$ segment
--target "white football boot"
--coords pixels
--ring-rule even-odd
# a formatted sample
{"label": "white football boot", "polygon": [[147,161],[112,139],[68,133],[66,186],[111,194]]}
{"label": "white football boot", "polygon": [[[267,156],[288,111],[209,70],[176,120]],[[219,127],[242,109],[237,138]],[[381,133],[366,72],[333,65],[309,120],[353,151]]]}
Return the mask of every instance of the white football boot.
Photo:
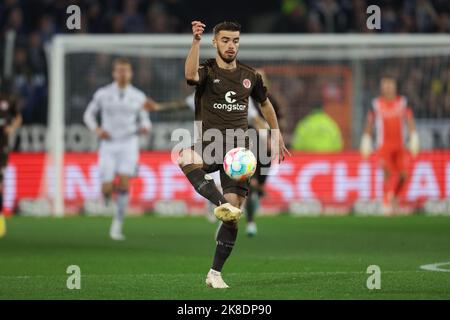
{"label": "white football boot", "polygon": [[208,273],[205,282],[208,287],[223,289],[229,288],[229,287],[223,280],[221,276],[221,273],[217,271],[211,269]]}
{"label": "white football boot", "polygon": [[246,231],[247,235],[253,237],[251,236],[256,236],[257,232],[257,227],[255,222],[249,222],[248,224],[247,222]]}
{"label": "white football boot", "polygon": [[225,203],[221,205],[214,209],[214,215],[220,220],[226,222],[232,221],[233,222],[238,222],[240,218],[242,211],[238,208],[233,206],[229,203]]}
{"label": "white football boot", "polygon": [[118,241],[122,241],[125,240],[125,237],[122,232],[122,222],[119,221],[115,219],[114,218],[110,229],[110,235],[111,239]]}

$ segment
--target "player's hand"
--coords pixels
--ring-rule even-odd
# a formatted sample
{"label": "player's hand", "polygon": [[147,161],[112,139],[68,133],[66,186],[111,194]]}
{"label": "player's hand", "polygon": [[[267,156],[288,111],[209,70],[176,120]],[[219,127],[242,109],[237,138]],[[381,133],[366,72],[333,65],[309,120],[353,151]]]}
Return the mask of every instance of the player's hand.
{"label": "player's hand", "polygon": [[110,137],[109,133],[101,128],[97,128],[96,131],[96,133],[100,139],[102,139],[106,140],[110,139]]}
{"label": "player's hand", "polygon": [[412,131],[409,138],[409,149],[411,153],[414,157],[418,154],[419,150],[419,139],[417,131]]}
{"label": "player's hand", "polygon": [[289,151],[286,147],[284,141],[284,140],[280,132],[278,130],[277,136],[278,134],[278,148],[275,148],[274,157],[276,159],[278,159],[278,163],[281,163],[281,161],[284,161],[285,157],[286,154],[290,156],[291,156],[290,152]]}
{"label": "player's hand", "polygon": [[192,27],[192,31],[194,38],[194,40],[199,41],[200,41],[204,31],[204,28],[207,26],[200,21],[192,21],[191,23]]}
{"label": "player's hand", "polygon": [[138,132],[139,134],[140,135],[146,135],[150,132],[148,128],[140,128]]}
{"label": "player's hand", "polygon": [[363,134],[361,141],[360,148],[360,152],[363,158],[367,158],[372,153],[373,149],[372,144],[372,140],[369,134]]}
{"label": "player's hand", "polygon": [[13,129],[12,126],[5,126],[4,129],[4,134],[7,136],[11,135],[13,133]]}

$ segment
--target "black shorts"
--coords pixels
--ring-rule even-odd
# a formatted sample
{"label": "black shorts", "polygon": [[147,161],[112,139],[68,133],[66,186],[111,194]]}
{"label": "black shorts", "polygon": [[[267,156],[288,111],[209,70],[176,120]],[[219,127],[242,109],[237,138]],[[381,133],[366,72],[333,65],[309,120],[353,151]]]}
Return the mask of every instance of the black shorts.
{"label": "black shorts", "polygon": [[261,172],[264,167],[266,170],[267,171],[271,166],[271,162],[264,164],[259,161],[259,159],[257,159],[257,166],[254,174],[252,177],[252,179],[256,179],[257,180],[259,185],[262,186],[264,185],[267,179],[268,175],[266,174],[262,174]]}
{"label": "black shorts", "polygon": [[3,181],[4,176],[4,172],[7,166],[8,160],[8,152],[1,150],[0,153],[0,183],[4,182]]}
{"label": "black shorts", "polygon": [[232,193],[236,194],[242,197],[247,197],[249,189],[249,180],[241,181],[237,181],[230,178],[225,172],[223,166],[223,159],[226,153],[230,150],[236,147],[244,147],[249,148],[249,143],[247,138],[246,140],[239,144],[237,143],[227,145],[223,143],[222,148],[218,154],[212,152],[211,157],[209,156],[212,146],[210,141],[199,141],[190,147],[193,150],[201,156],[203,163],[202,169],[207,173],[211,173],[213,172],[220,171],[220,178],[223,194]]}

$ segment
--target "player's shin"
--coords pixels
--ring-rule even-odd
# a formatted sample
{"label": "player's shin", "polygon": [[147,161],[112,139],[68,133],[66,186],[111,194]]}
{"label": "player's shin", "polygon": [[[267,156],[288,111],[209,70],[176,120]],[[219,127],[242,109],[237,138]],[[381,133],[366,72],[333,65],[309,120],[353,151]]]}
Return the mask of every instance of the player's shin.
{"label": "player's shin", "polygon": [[224,264],[230,255],[235,243],[237,237],[238,229],[236,223],[228,223],[222,222],[217,233],[216,240],[216,249],[213,262],[211,269],[220,273]]}
{"label": "player's shin", "polygon": [[259,196],[257,191],[251,189],[248,197],[246,201],[246,212],[247,222],[253,222],[255,214],[259,207]]}
{"label": "player's shin", "polygon": [[249,236],[255,236],[257,233],[257,227],[255,222],[254,221],[255,214],[259,207],[259,203],[260,197],[259,192],[256,190],[251,188],[249,194],[249,195],[246,201],[246,218],[247,216],[246,234]]}
{"label": "player's shin", "polygon": [[124,219],[129,200],[129,194],[127,190],[118,190],[117,197],[117,205],[114,219],[120,223],[122,224]]}
{"label": "player's shin", "polygon": [[384,176],[383,187],[383,199],[382,208],[383,214],[390,215],[392,214],[393,207],[392,207],[394,195],[394,193],[393,178],[391,174],[386,174],[386,172]]}
{"label": "player's shin", "polygon": [[394,197],[397,198],[399,198],[398,197],[402,191],[404,185],[406,180],[406,174],[402,173],[401,173],[397,179],[395,184],[394,191]]}
{"label": "player's shin", "polygon": [[228,202],[221,193],[216,186],[213,178],[209,175],[197,165],[193,164],[188,164],[190,165],[183,166],[182,169],[183,172],[198,193],[210,201],[214,204],[218,206]]}
{"label": "player's shin", "polygon": [[128,205],[129,197],[128,191],[119,189],[117,193],[116,204],[112,224],[110,230],[110,237],[114,240],[124,240],[125,238],[122,232],[124,217],[125,217],[126,209]]}
{"label": "player's shin", "polygon": [[110,182],[106,182],[108,183],[103,183],[102,187],[102,191],[103,199],[105,206],[109,206],[111,202],[113,190],[113,184]]}

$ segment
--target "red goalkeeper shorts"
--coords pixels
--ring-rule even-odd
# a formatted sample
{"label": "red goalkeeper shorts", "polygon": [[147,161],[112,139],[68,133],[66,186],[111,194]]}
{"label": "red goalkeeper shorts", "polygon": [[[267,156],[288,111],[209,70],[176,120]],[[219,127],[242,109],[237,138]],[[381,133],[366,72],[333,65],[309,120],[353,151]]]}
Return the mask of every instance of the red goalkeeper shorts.
{"label": "red goalkeeper shorts", "polygon": [[378,151],[379,160],[383,169],[387,170],[392,173],[398,173],[405,172],[407,168],[408,156],[408,152],[403,148],[380,148]]}

